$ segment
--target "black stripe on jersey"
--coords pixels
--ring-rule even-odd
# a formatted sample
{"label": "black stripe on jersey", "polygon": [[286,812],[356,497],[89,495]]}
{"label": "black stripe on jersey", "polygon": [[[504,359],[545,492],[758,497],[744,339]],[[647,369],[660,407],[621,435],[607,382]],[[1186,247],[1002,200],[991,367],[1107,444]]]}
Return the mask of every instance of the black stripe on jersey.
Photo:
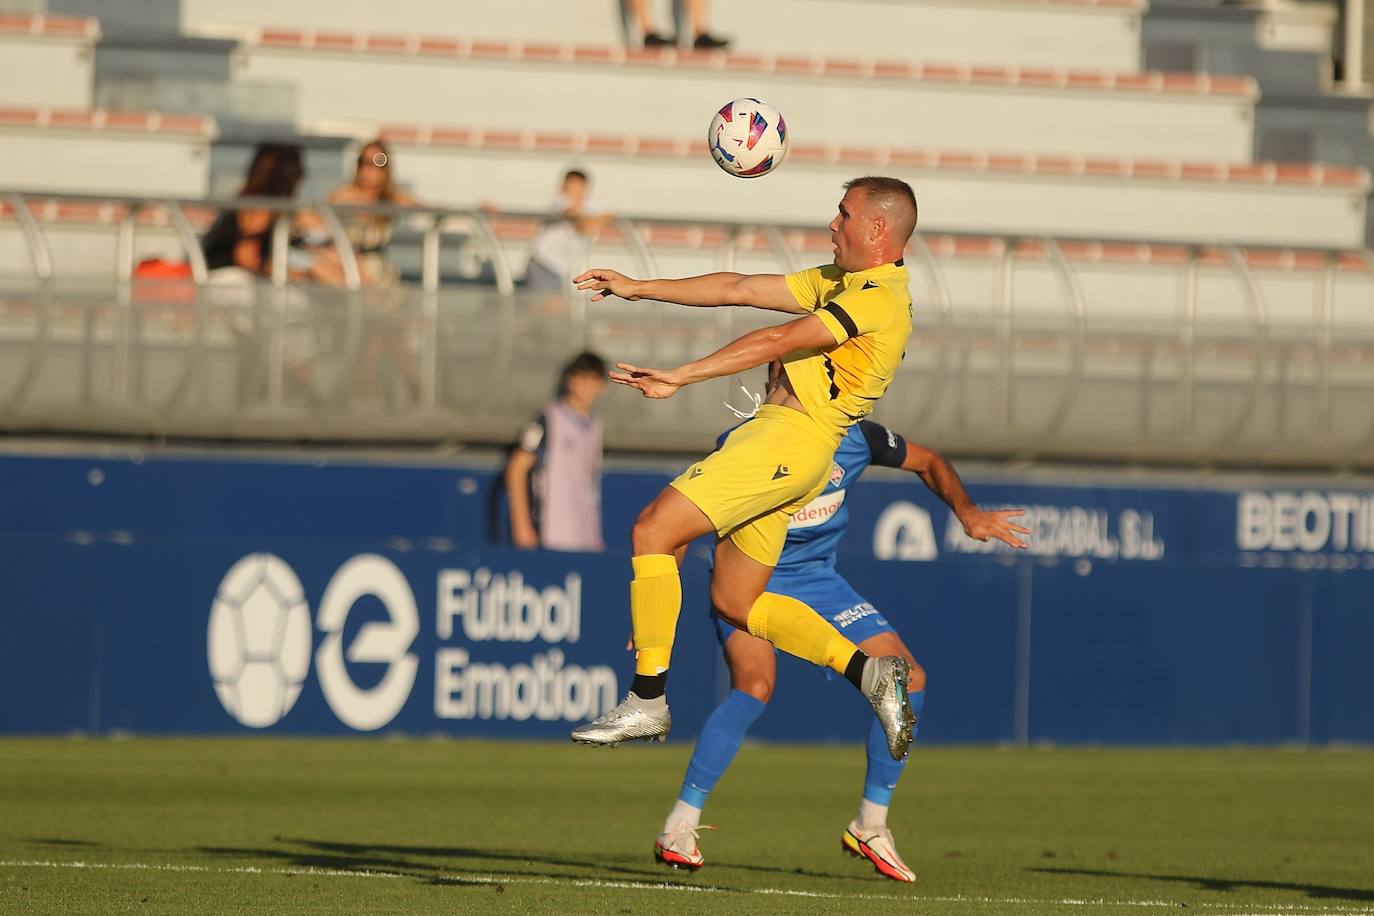
{"label": "black stripe on jersey", "polygon": [[900,267],[904,266],[904,258],[899,258],[894,262],[896,267]]}
{"label": "black stripe on jersey", "polygon": [[840,392],[839,388],[835,380],[835,368],[833,363],[829,356],[825,354],[823,361],[830,381],[829,394],[831,400],[835,400],[838,396]]}
{"label": "black stripe on jersey", "polygon": [[823,308],[830,313],[842,326],[850,338],[857,337],[859,333],[856,324],[844,309],[838,303],[832,302]]}

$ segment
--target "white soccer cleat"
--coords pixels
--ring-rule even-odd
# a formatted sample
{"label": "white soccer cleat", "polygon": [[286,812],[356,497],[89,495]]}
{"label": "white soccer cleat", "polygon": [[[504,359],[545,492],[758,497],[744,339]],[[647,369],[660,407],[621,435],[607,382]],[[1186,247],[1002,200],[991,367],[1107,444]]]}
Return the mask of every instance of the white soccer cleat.
{"label": "white soccer cleat", "polygon": [[712,825],[693,827],[683,820],[666,833],[660,835],[655,842],[654,854],[657,861],[670,867],[694,871],[704,865],[704,856],[697,845],[700,830],[717,829]]}
{"label": "white soccer cleat", "polygon": [[898,855],[890,829],[885,826],[877,830],[865,830],[856,819],[850,823],[842,838],[842,848],[852,856],[864,858],[871,862],[879,873],[893,880],[904,882],[914,882],[917,877]]}
{"label": "white soccer cleat", "polygon": [[910,665],[900,656],[870,657],[865,663],[862,675],[863,694],[868,700],[884,731],[891,757],[896,761],[907,757],[913,737],[912,730],[916,720],[908,701],[907,688],[910,671]]}
{"label": "white soccer cleat", "polygon": [[671,717],[665,698],[661,697],[646,701],[630,691],[622,702],[602,716],[573,730],[570,736],[573,742],[596,746],[614,746],[626,740],[666,740],[671,727]]}

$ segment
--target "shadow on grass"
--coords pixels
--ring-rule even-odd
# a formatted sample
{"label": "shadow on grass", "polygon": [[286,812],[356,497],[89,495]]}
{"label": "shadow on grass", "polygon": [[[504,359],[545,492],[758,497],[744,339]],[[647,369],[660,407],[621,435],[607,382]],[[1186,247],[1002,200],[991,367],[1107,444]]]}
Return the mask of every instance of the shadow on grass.
{"label": "shadow on grass", "polygon": [[1117,878],[1132,878],[1190,884],[1199,890],[1222,892],[1231,892],[1243,888],[1302,892],[1311,898],[1358,901],[1374,901],[1374,889],[1345,888],[1322,885],[1289,882],[1196,876],[1136,873],[1117,871],[1047,867],[1032,867],[1028,871],[1051,874]]}
{"label": "shadow on grass", "polygon": [[[274,860],[286,867],[328,869],[343,871],[380,871],[400,874],[431,882],[461,884],[463,879],[442,875],[447,868],[491,870],[493,866],[517,866],[505,870],[505,874],[567,879],[583,878],[588,868],[610,873],[621,880],[661,880],[665,877],[662,871],[622,866],[602,860],[580,859],[542,854],[536,851],[511,851],[452,846],[370,844],[278,837],[280,848],[199,847],[194,851],[212,856]],[[547,870],[552,867],[575,869],[577,874]],[[500,877],[501,871],[492,871],[493,877]],[[544,866],[546,870],[538,870],[530,866]]]}
{"label": "shadow on grass", "polygon": [[[466,882],[461,876],[444,874],[445,869],[485,870],[495,879],[503,875],[539,877],[567,880],[597,879],[662,883],[684,883],[691,874],[654,865],[643,867],[626,866],[603,858],[574,858],[526,850],[516,851],[453,846],[354,843],[278,836],[279,848],[198,847],[195,852],[222,857],[267,859],[279,862],[287,867],[327,869],[343,871],[381,871],[405,875],[432,883],[462,885],[487,882]],[[803,869],[722,863],[727,868],[792,876],[842,878],[854,876],[808,871]],[[600,875],[588,875],[592,869]]]}
{"label": "shadow on grass", "polygon": [[99,848],[101,844],[89,841],[58,838],[29,838],[20,841],[27,844],[59,847],[64,848],[77,848],[88,849]]}

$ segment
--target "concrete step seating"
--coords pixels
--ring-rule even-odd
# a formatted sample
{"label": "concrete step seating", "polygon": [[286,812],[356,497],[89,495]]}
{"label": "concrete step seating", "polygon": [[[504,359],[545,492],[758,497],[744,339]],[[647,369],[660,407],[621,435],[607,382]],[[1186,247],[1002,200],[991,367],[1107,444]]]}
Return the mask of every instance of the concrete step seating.
{"label": "concrete step seating", "polygon": [[473,206],[490,199],[518,209],[538,210],[548,206],[563,170],[575,165],[591,172],[594,196],[608,211],[644,215],[824,225],[833,216],[843,181],[861,174],[892,174],[912,182],[931,230],[1181,241],[1359,248],[1365,237],[1369,173],[1363,169],[1300,164],[1232,164],[1074,156],[987,155],[914,149],[832,145],[795,141],[779,170],[760,180],[734,180],[717,169],[707,154],[705,141],[577,133],[422,127],[385,127],[380,135],[392,146],[397,177],[422,200],[436,205]]}
{"label": "concrete step seating", "polygon": [[161,114],[157,112],[18,107],[4,107],[0,109],[0,147],[5,153],[6,166],[4,186],[17,189],[121,195],[160,194],[184,197],[204,196],[207,188],[210,145],[217,134],[213,118],[190,115]]}
{"label": "concrete step seating", "polygon": [[616,46],[494,41],[433,36],[263,28],[243,40],[235,79],[284,82],[298,87],[298,125],[309,131],[366,130],[381,122],[450,123],[459,112],[465,121],[509,129],[586,130],[600,124],[671,136],[704,129],[723,102],[748,94],[766,99],[782,110],[794,138],[808,142],[918,146],[992,152],[1103,156],[1189,157],[1241,163],[1251,160],[1255,83],[1244,77],[972,65],[754,53],[682,53],[672,50],[626,50]]}
{"label": "concrete step seating", "polygon": [[94,18],[14,14],[0,12],[0,105],[40,105],[73,108],[85,108],[91,105],[93,86],[93,50],[101,35],[99,24]]}
{"label": "concrete step seating", "polygon": [[[710,4],[711,31],[732,39],[735,47],[744,51],[788,54],[815,47],[822,35],[826,53],[959,62],[1138,70],[1140,65],[1140,22],[1145,0],[923,0],[750,0]],[[503,0],[497,3],[436,3],[431,0],[393,0],[384,4],[359,0],[240,0],[182,0],[183,28],[193,34],[231,34],[246,27],[309,29],[329,22],[331,28],[361,31],[406,30],[465,34],[475,39],[602,44],[623,40],[625,28],[618,0]],[[664,18],[654,23],[660,31],[673,32],[675,26]]]}

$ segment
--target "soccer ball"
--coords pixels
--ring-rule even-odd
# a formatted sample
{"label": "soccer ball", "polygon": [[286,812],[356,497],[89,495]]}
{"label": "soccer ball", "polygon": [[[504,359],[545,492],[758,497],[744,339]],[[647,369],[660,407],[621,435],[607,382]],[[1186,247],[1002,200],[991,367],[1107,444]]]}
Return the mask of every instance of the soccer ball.
{"label": "soccer ball", "polygon": [[708,148],[716,164],[729,175],[742,178],[755,178],[768,174],[780,165],[786,154],[788,141],[786,124],[779,111],[764,101],[754,98],[741,98],[727,103],[712,119],[708,133]]}
{"label": "soccer ball", "polygon": [[311,620],[302,585],[292,569],[278,557],[268,554],[253,554],[240,559],[223,578],[212,607],[207,636],[209,669],[217,695],[225,709],[244,725],[261,729],[279,721],[297,701],[308,672],[312,647]]}

